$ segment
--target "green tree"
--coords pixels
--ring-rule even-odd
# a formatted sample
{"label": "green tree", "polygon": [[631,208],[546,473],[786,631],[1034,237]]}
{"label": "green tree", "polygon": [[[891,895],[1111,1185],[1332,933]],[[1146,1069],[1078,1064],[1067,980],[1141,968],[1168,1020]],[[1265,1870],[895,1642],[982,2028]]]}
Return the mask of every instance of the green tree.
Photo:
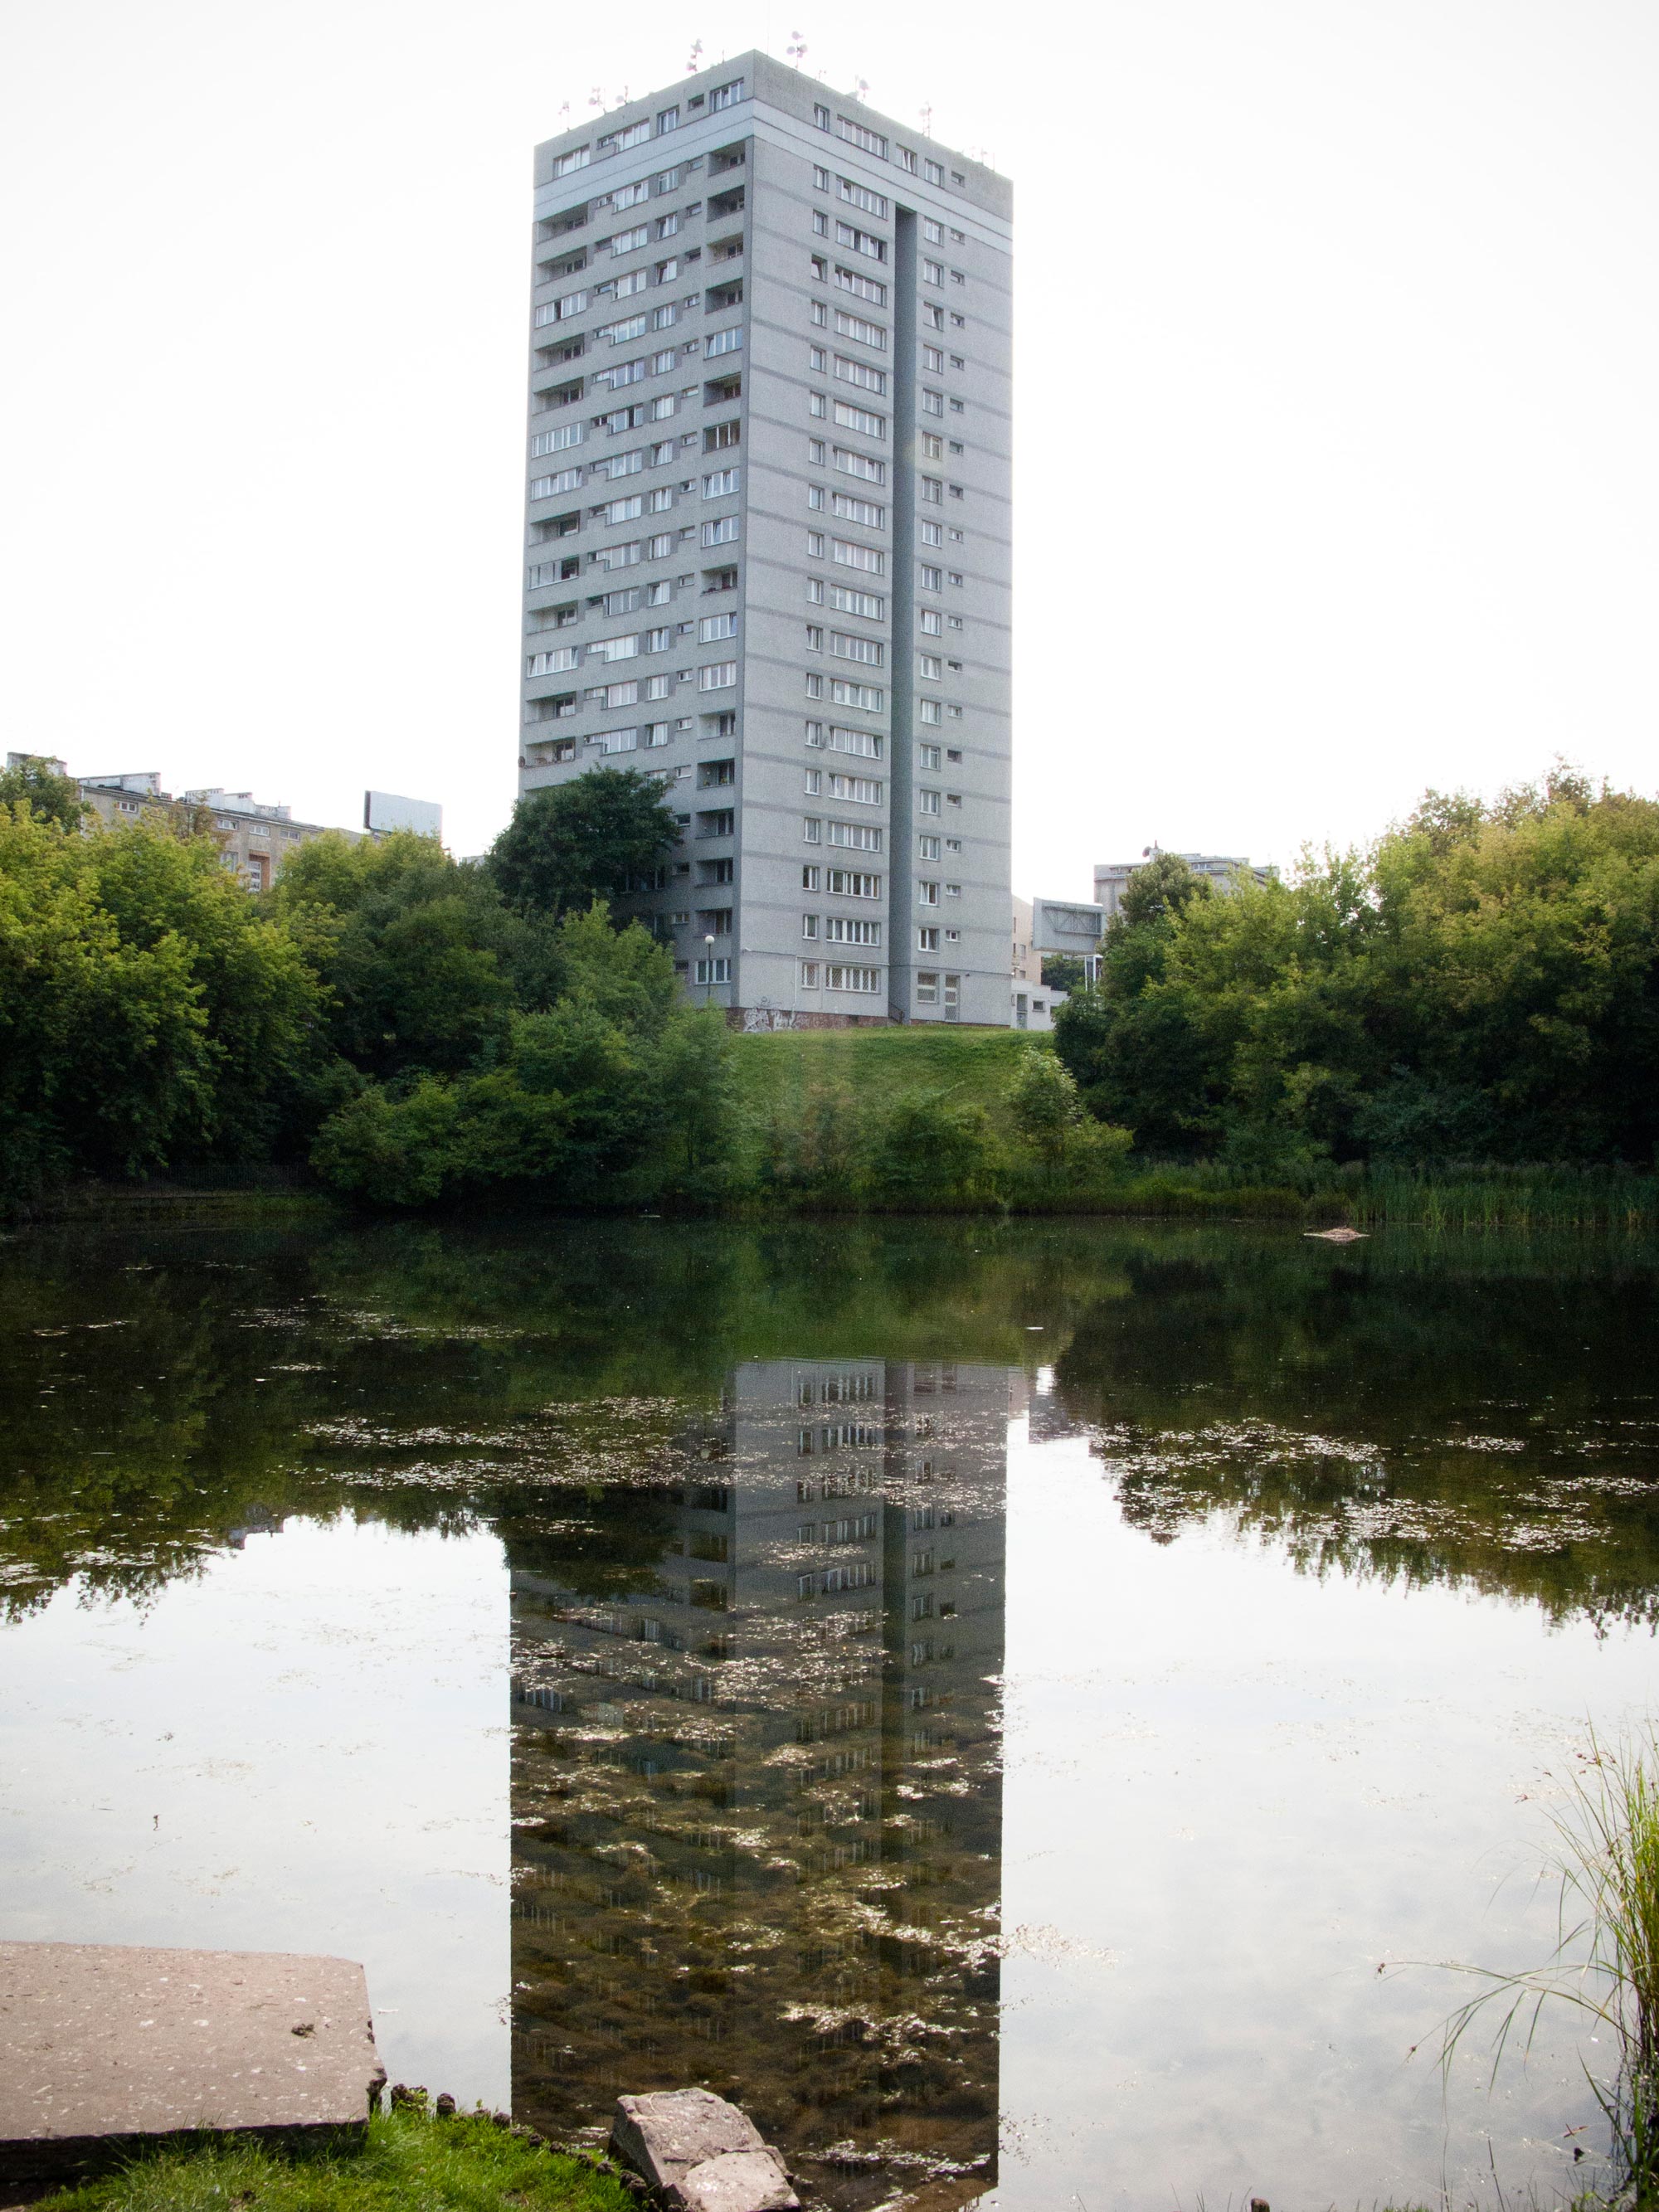
{"label": "green tree", "polygon": [[561,988],[551,1006],[508,1015],[483,1062],[461,1071],[399,1077],[347,1102],[324,1122],[312,1151],[313,1166],[331,1186],[377,1206],[417,1206],[488,1192],[520,1191],[545,1203],[588,1204],[657,1188],[668,1177],[665,1130],[693,1165],[710,1164],[725,1105],[723,1044],[712,1036],[718,1024],[678,1003],[671,955],[637,925],[614,931],[602,906],[568,915],[554,933],[550,957]]}
{"label": "green tree", "polygon": [[305,951],[327,994],[327,1036],[332,1048],[366,1078],[389,1080],[427,1072],[456,1074],[505,1049],[513,1012],[549,1006],[559,988],[551,926],[509,910],[485,871],[455,860],[433,840],[406,832],[355,843],[337,833],[309,842],[288,861],[270,896],[270,908]]}
{"label": "green tree", "polygon": [[1650,1162],[1659,1137],[1659,805],[1559,767],[1540,785],[1512,787],[1491,803],[1435,793],[1364,854],[1306,855],[1288,882],[1242,880],[1220,898],[1191,894],[1172,869],[1150,886],[1144,870],[1106,936],[1100,988],[1068,1003],[1056,1020],[1056,1047],[1094,1113],[1133,1127],[1144,1150],[1213,1152],[1243,1174],[1306,1180],[1328,1159]]}
{"label": "green tree", "polygon": [[601,899],[619,898],[660,867],[678,842],[678,824],[664,799],[660,778],[638,770],[595,768],[564,783],[527,794],[517,802],[512,819],[492,847],[488,865],[504,896],[516,907],[556,917]]}
{"label": "green tree", "polygon": [[889,1111],[877,1137],[872,1163],[871,1186],[879,1203],[916,1209],[981,1204],[1000,1197],[1003,1163],[1000,1146],[984,1109],[979,1104],[953,1101],[943,1092],[911,1093],[899,1098]]}
{"label": "green tree", "polygon": [[652,1067],[659,1127],[678,1156],[673,1164],[682,1181],[694,1189],[702,1184],[729,1155],[734,1132],[731,1033],[719,1008],[709,1007],[682,1012],[665,1027],[658,1043]]}
{"label": "green tree", "polygon": [[82,798],[76,781],[59,773],[48,757],[27,756],[0,771],[0,808],[22,802],[37,818],[55,822],[65,830],[76,828],[95,811]]}
{"label": "green tree", "polygon": [[1041,981],[1044,987],[1052,990],[1073,993],[1087,988],[1088,976],[1085,961],[1076,955],[1051,954],[1042,959]]}
{"label": "green tree", "polygon": [[0,810],[0,1184],[14,1199],[69,1172],[131,1175],[177,1160],[263,1158],[280,1137],[315,1068],[318,1000],[314,981],[298,949],[226,873],[210,842],[180,841],[162,825],[143,821],[115,831],[69,830],[19,801]]}
{"label": "green tree", "polygon": [[1197,875],[1181,855],[1159,851],[1133,872],[1120,898],[1118,911],[1113,917],[1113,926],[1130,929],[1175,917],[1195,899],[1206,899],[1213,895],[1209,879]]}
{"label": "green tree", "polygon": [[1019,1133],[1051,1166],[1063,1163],[1069,1143],[1084,1119],[1076,1080],[1051,1048],[1036,1045],[1024,1051],[1008,1095],[1009,1111]]}

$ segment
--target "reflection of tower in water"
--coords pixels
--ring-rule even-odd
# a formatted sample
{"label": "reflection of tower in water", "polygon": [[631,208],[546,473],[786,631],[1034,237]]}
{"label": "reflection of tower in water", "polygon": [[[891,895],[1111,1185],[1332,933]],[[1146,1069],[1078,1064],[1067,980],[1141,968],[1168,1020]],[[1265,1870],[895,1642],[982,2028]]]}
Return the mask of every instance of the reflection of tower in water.
{"label": "reflection of tower in water", "polygon": [[601,1600],[514,1563],[514,2097],[518,2116],[552,2130],[603,2118],[617,2093],[703,2082],[735,2097],[791,2153],[883,2147],[900,2167],[848,2158],[815,2170],[830,2193],[855,2203],[935,2171],[927,2201],[944,2207],[980,2194],[995,2176],[1001,1788],[999,1732],[1008,1372],[1001,1368],[867,1360],[753,1362],[734,1372],[723,1416],[690,1442],[691,1466],[672,1495],[673,1535],[655,1577]]}

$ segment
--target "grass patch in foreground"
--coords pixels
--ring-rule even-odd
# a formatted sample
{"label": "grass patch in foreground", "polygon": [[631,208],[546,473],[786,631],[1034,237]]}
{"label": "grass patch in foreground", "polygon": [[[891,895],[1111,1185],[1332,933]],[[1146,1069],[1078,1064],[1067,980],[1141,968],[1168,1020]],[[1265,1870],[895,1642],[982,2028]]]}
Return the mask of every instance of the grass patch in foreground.
{"label": "grass patch in foreground", "polygon": [[239,2205],[252,2212],[633,2212],[635,2198],[617,2179],[480,2118],[466,2116],[435,2120],[399,2111],[370,2120],[366,2143],[360,2151],[286,2154],[252,2143],[217,2139],[141,2157],[121,2171],[44,2200],[39,2212],[214,2212]]}

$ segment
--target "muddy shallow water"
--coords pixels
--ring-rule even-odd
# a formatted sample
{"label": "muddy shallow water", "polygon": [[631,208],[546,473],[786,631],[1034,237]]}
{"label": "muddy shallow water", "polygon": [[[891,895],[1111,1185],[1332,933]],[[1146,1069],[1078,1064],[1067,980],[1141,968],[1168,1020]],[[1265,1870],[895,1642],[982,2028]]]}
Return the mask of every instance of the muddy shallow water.
{"label": "muddy shallow water", "polygon": [[1465,2202],[1571,2189],[1601,2140],[1575,2022],[1547,2026],[1524,2068],[1474,2045],[1443,2077],[1437,2027],[1464,1988],[1433,1962],[1534,1963],[1553,1940],[1553,1895],[1535,1879],[1589,1723],[1613,1733],[1650,1711],[1659,1594],[1659,1316],[1651,1248],[1388,1235],[1340,1252],[1284,1232],[1043,1224],[815,1224],[740,1231],[651,1222],[522,1229],[52,1234],[0,1245],[0,1936],[334,1950],[364,1960],[391,2071],[562,2130],[599,2120],[617,2091],[704,2080],[740,2098],[832,2202],[1016,2208]]}

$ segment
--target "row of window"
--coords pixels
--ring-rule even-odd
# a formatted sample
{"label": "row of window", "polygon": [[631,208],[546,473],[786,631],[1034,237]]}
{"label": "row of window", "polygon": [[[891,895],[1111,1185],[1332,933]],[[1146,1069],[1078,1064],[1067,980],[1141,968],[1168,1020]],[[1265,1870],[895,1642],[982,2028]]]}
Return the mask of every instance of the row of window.
{"label": "row of window", "polygon": [[[880,666],[884,664],[885,645],[879,640],[832,629],[829,633],[829,650],[832,655],[867,665]],[[825,644],[825,632],[820,625],[808,623],[805,627],[805,641],[808,651],[823,651]]]}
{"label": "row of window", "polygon": [[810,511],[829,513],[836,519],[875,530],[884,530],[888,525],[885,505],[819,484],[807,484],[807,504]]}
{"label": "row of window", "polygon": [[885,620],[887,599],[883,595],[869,592],[810,574],[805,579],[807,598],[810,603],[821,605],[827,603],[837,611],[874,620]]}
{"label": "row of window", "polygon": [[837,801],[879,805],[884,802],[884,785],[878,780],[809,768],[804,771],[804,790],[806,796],[826,797]]}
{"label": "row of window", "polygon": [[855,945],[878,949],[882,943],[882,921],[836,915],[823,916],[809,913],[802,915],[802,936],[806,940]]}
{"label": "row of window", "polygon": [[879,901],[884,894],[884,878],[879,874],[811,863],[802,866],[802,890],[806,892]]}
{"label": "row of window", "polygon": [[809,367],[815,373],[830,374],[840,380],[878,397],[886,397],[888,390],[887,373],[849,356],[836,354],[832,356],[824,348],[813,344],[809,349]]}
{"label": "row of window", "polygon": [[814,418],[822,420],[831,416],[837,427],[854,430],[879,441],[886,440],[888,423],[886,416],[836,397],[832,404],[829,394],[817,392],[809,392],[809,412]]}
{"label": "row of window", "polygon": [[[695,629],[698,643],[708,644],[737,635],[738,616],[732,612],[701,617],[694,623],[689,621],[590,641],[586,647],[588,659],[609,663],[670,649],[678,639],[690,637]],[[526,675],[533,678],[564,672],[579,666],[582,648],[574,645],[537,651],[527,658]]]}
{"label": "row of window", "polygon": [[[837,113],[823,103],[815,103],[813,112],[815,126],[881,160],[891,160],[905,174],[921,175],[929,182],[943,188],[946,181],[946,166],[934,157],[922,155],[896,142],[890,143],[886,135],[851,118]],[[958,187],[966,185],[966,173],[953,169],[949,172],[950,183]]]}
{"label": "row of window", "polygon": [[803,838],[806,843],[877,854],[883,849],[884,830],[880,825],[807,816],[803,820]]}
{"label": "row of window", "polygon": [[586,167],[593,160],[603,159],[650,141],[653,135],[665,136],[679,128],[682,120],[731,108],[745,98],[744,81],[739,76],[704,94],[689,94],[683,105],[677,102],[659,112],[654,123],[647,117],[623,128],[598,135],[597,138],[555,158],[551,173],[556,179]]}
{"label": "row of window", "polygon": [[[800,963],[800,987],[878,996],[883,989],[881,969],[806,961]],[[823,1587],[846,1589],[862,1585],[851,1580],[836,1581],[836,1576],[848,1576],[859,1571],[853,1569],[828,1570],[823,1577]],[[873,1568],[863,1576],[864,1582],[874,1580]]]}
{"label": "row of window", "polygon": [[830,282],[832,272],[835,286],[878,308],[885,308],[889,302],[888,287],[884,282],[838,264],[832,264],[827,257],[814,254],[810,257],[811,273],[818,282]]}
{"label": "row of window", "polygon": [[884,688],[838,678],[826,678],[822,673],[808,671],[805,676],[805,693],[809,698],[818,700],[828,698],[831,703],[878,714],[885,711],[886,696]]}
{"label": "row of window", "polygon": [[[563,412],[602,391],[612,394],[651,378],[674,373],[698,348],[698,341],[690,341],[677,351],[672,346],[595,371],[590,377],[538,390],[535,395],[535,413]],[[665,419],[675,413],[677,398],[695,399],[697,389],[695,384],[677,393],[659,395],[647,408],[641,403],[632,403],[625,409],[568,422],[532,439],[532,457],[583,443],[587,427],[612,435],[647,421]],[[741,325],[711,333],[701,348],[705,361],[740,350],[744,341]],[[715,301],[711,293],[709,310],[737,304],[735,298]],[[707,400],[729,395],[721,386],[704,394]]]}
{"label": "row of window", "polygon": [[[651,538],[596,549],[588,556],[592,565],[607,572],[638,563],[642,559],[666,558],[679,545],[695,541],[699,534],[696,526],[687,526],[676,532],[661,532]],[[535,591],[572,578],[579,569],[579,556],[567,556],[558,559],[532,562],[527,568],[527,588]],[[701,525],[701,544],[707,550],[738,541],[740,519],[735,513],[705,521]]]}

